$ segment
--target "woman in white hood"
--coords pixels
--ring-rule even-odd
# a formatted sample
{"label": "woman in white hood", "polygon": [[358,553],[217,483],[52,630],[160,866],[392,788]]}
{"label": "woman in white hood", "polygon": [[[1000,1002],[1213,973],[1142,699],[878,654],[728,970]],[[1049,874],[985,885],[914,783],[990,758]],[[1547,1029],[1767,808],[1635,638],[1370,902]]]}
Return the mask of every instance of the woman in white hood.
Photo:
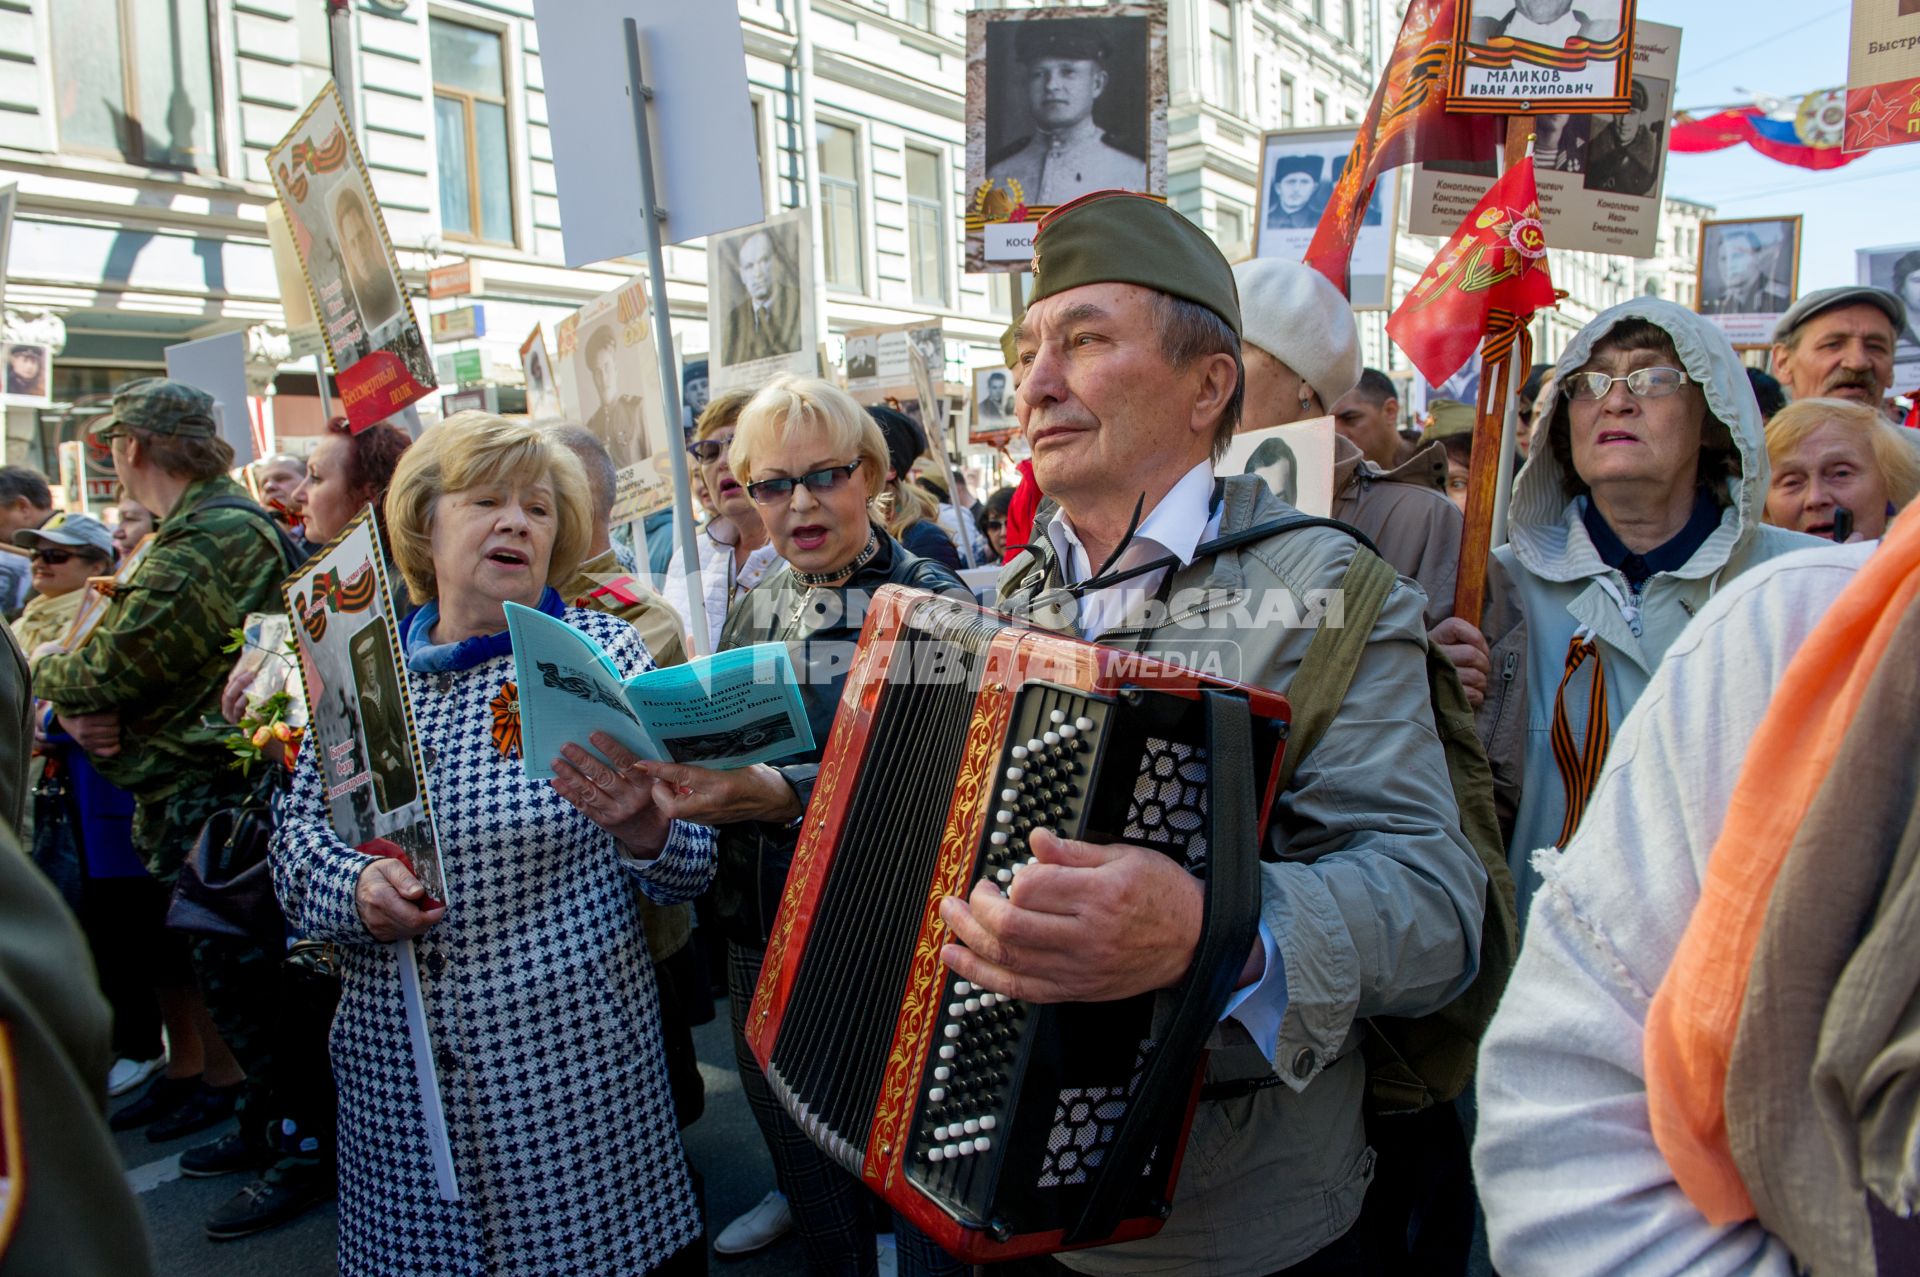
{"label": "woman in white hood", "polygon": [[1528,742],[1517,825],[1508,851],[1523,917],[1540,878],[1528,863],[1534,850],[1565,845],[1579,821],[1613,735],[1675,638],[1720,586],[1758,562],[1815,543],[1812,538],[1761,523],[1770,478],[1762,419],[1741,364],[1726,338],[1709,321],[1668,301],[1642,296],[1603,312],[1571,341],[1554,371],[1559,393],[1538,431],[1511,502],[1508,544],[1494,552],[1511,577],[1528,629]]}

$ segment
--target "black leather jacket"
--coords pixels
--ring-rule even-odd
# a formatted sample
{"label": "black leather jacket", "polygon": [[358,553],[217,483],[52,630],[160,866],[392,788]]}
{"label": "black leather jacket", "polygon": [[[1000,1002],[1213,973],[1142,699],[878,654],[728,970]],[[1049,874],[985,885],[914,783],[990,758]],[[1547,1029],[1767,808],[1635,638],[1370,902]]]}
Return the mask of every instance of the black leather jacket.
{"label": "black leather jacket", "polygon": [[[948,566],[912,554],[878,527],[879,553],[843,586],[809,591],[783,566],[738,601],[726,621],[718,647],[722,650],[773,640],[788,644],[815,740],[814,750],[777,766],[804,805],[809,799],[872,592],[885,583],[972,596]],[[777,913],[801,825],[743,822],[719,826],[714,908],[728,939],[749,948],[763,948]]]}

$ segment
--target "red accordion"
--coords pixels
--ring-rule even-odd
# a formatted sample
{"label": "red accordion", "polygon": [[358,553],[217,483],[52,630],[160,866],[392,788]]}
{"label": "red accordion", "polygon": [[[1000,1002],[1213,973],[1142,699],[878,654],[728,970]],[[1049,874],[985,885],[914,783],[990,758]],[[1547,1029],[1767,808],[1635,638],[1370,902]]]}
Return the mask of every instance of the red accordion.
{"label": "red accordion", "polygon": [[[975,1264],[1150,1236],[1166,1218],[1204,1068],[1205,1046],[1256,935],[1259,849],[1275,791],[1289,713],[1285,698],[1159,660],[1041,631],[948,597],[887,585],[875,594],[828,741],[746,1027],[748,1040],[776,1095],[811,1139],[955,1257]],[[1191,973],[1180,988],[1107,1003],[1035,1005],[960,982],[937,956],[950,935],[937,910],[942,897],[967,895],[982,878],[1008,885],[1030,861],[1026,835],[1044,826],[1071,838],[1149,846],[1180,860],[1206,884],[1205,924]]]}

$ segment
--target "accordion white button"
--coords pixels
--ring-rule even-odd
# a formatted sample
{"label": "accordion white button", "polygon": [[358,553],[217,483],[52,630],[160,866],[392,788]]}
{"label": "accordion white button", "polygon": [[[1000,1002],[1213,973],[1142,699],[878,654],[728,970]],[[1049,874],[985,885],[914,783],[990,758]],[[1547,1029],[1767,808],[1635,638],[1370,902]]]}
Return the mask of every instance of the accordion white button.
{"label": "accordion white button", "polygon": [[1045,732],[1043,739],[1046,746],[1056,746],[1060,744],[1062,738],[1058,732],[1052,731]]}
{"label": "accordion white button", "polygon": [[945,1088],[936,1086],[930,1089],[928,1093],[928,1098],[930,1102],[937,1103],[944,1101],[946,1094]]}
{"label": "accordion white button", "polygon": [[1011,748],[1011,756],[1017,760],[1024,760],[1028,758],[1030,752],[1026,746],[1016,745]]}
{"label": "accordion white button", "polygon": [[951,1069],[947,1066],[943,1065],[935,1068],[933,1074],[935,1080],[944,1082],[950,1078],[951,1074]]}
{"label": "accordion white button", "polygon": [[943,1147],[937,1146],[930,1148],[927,1152],[927,1158],[929,1162],[939,1162],[945,1159],[945,1151]]}
{"label": "accordion white button", "polygon": [[1000,798],[1003,803],[1013,803],[1018,801],[1020,795],[1017,789],[1009,787],[1001,791]]}
{"label": "accordion white button", "polygon": [[981,1129],[980,1122],[976,1119],[966,1119],[962,1125],[964,1132],[969,1135],[973,1135],[978,1134]]}
{"label": "accordion white button", "polygon": [[985,1136],[979,1136],[972,1141],[972,1148],[977,1151],[982,1152],[988,1151],[991,1147],[991,1141],[989,1137]]}
{"label": "accordion white button", "polygon": [[1029,740],[1026,747],[1029,752],[1036,753],[1044,749],[1044,743],[1041,738],[1036,737]]}
{"label": "accordion white button", "polygon": [[950,1128],[944,1124],[933,1128],[933,1138],[937,1141],[945,1141],[950,1133]]}
{"label": "accordion white button", "polygon": [[973,991],[973,987],[969,982],[963,980],[955,982],[954,991],[957,996],[965,996]]}
{"label": "accordion white button", "polygon": [[1095,724],[1090,718],[1084,717],[1080,717],[1076,719],[1075,725],[1080,731],[1084,732],[1093,730]]}
{"label": "accordion white button", "polygon": [[961,1150],[960,1146],[950,1143],[944,1146],[945,1155],[950,1158],[960,1155]]}
{"label": "accordion white button", "polygon": [[957,1002],[947,1005],[947,1013],[950,1018],[957,1018],[961,1016],[963,1012],[963,1005]]}
{"label": "accordion white button", "polygon": [[1074,724],[1064,724],[1059,729],[1059,735],[1062,740],[1071,740],[1078,734],[1078,730]]}
{"label": "accordion white button", "polygon": [[964,1004],[966,1011],[971,1012],[975,1012],[981,1009],[983,1002],[982,998],[972,997],[968,997]]}
{"label": "accordion white button", "polygon": [[1010,839],[1009,832],[996,830],[990,836],[990,842],[992,846],[1001,847],[1007,845]]}
{"label": "accordion white button", "polygon": [[1050,712],[1050,721],[1057,725],[1066,722],[1066,715],[1064,711],[1056,709]]}
{"label": "accordion white button", "polygon": [[979,1119],[980,1126],[983,1131],[991,1131],[995,1129],[997,1125],[997,1117],[991,1114],[987,1114]]}
{"label": "accordion white button", "polygon": [[996,881],[1002,884],[1006,884],[1011,882],[1013,875],[1011,871],[1007,869],[1001,869],[996,872],[995,877]]}
{"label": "accordion white button", "polygon": [[1017,782],[1021,780],[1025,774],[1024,769],[1017,766],[1009,766],[1006,771],[1006,780],[1013,782]]}
{"label": "accordion white button", "polygon": [[938,1054],[940,1058],[944,1060],[953,1060],[957,1055],[957,1049],[949,1044],[940,1046]]}
{"label": "accordion white button", "polygon": [[944,1035],[949,1039],[957,1039],[961,1033],[961,1027],[957,1024],[949,1024],[945,1026]]}
{"label": "accordion white button", "polygon": [[995,819],[997,823],[1004,825],[1011,824],[1014,818],[1013,812],[1006,809],[1002,809],[996,812]]}

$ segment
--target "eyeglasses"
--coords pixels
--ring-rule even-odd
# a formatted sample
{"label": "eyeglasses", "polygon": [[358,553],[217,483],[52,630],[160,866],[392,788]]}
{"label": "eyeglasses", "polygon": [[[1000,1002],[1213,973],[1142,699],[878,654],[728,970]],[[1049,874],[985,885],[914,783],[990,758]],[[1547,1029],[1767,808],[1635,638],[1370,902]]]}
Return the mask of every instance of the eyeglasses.
{"label": "eyeglasses", "polygon": [[1001,530],[1005,528],[1006,524],[1005,520],[1001,519],[990,519],[986,521],[986,527],[990,530]]}
{"label": "eyeglasses", "polygon": [[851,462],[812,471],[797,477],[786,477],[764,480],[748,484],[745,491],[756,504],[774,505],[787,503],[796,485],[803,485],[816,492],[836,490],[847,481],[863,462],[865,458],[857,458]]}
{"label": "eyeglasses", "polygon": [[710,464],[722,458],[730,446],[732,437],[722,439],[706,439],[698,440],[687,445],[687,450],[700,464]]}
{"label": "eyeglasses", "polygon": [[120,424],[116,423],[95,432],[93,438],[102,445],[110,445],[114,439],[125,436],[126,430]]}
{"label": "eyeglasses", "polygon": [[33,551],[31,557],[33,561],[42,562],[50,566],[60,566],[65,564],[78,556],[75,552],[67,550],[41,548]]}
{"label": "eyeglasses", "polygon": [[1648,367],[1617,377],[1598,372],[1580,372],[1568,374],[1563,383],[1563,393],[1572,401],[1597,401],[1607,397],[1614,383],[1623,381],[1635,398],[1661,398],[1671,396],[1690,381],[1704,385],[1703,381],[1692,378],[1683,370],[1670,367]]}

